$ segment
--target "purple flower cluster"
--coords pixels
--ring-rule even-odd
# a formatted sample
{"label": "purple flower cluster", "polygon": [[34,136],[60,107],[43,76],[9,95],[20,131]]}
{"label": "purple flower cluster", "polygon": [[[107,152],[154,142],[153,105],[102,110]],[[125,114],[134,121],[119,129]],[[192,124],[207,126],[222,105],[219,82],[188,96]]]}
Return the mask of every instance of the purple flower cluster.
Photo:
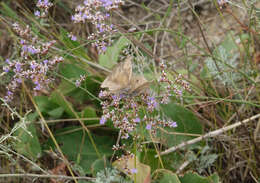
{"label": "purple flower cluster", "polygon": [[83,4],[82,5],[78,5],[75,10],[76,12],[77,13],[72,16],[72,21],[75,23],[85,22],[89,22],[93,24],[95,28],[95,32],[88,36],[89,41],[90,40],[96,40],[93,42],[93,46],[96,46],[100,54],[106,51],[108,45],[110,45],[110,40],[106,40],[106,37],[116,32],[116,30],[113,25],[109,22],[110,15],[110,11],[117,9],[123,2],[122,0],[85,0]]}
{"label": "purple flower cluster", "polygon": [[16,32],[20,39],[19,43],[20,45],[20,55],[18,59],[6,59],[6,64],[3,68],[3,72],[9,72],[12,74],[12,78],[11,82],[7,86],[7,94],[5,98],[8,101],[12,100],[15,90],[21,85],[22,81],[30,80],[34,87],[34,91],[36,92],[46,87],[52,80],[52,79],[47,76],[48,71],[54,67],[58,63],[63,61],[63,57],[54,57],[48,58],[48,53],[50,48],[56,41],[42,42],[37,36],[33,36],[33,35],[28,25],[24,30],[19,24],[15,23],[13,25],[13,30]]}
{"label": "purple flower cluster", "polygon": [[[111,95],[105,91],[101,91],[99,95],[100,98],[104,99],[101,104],[102,106],[103,114],[100,120],[100,124],[105,124],[108,119],[112,120],[114,127],[119,129],[121,132],[121,139],[127,139],[132,134],[134,138],[138,138],[137,126],[144,126],[146,130],[151,131],[151,133],[155,134],[157,128],[166,126],[171,127],[177,127],[176,123],[168,120],[164,120],[158,115],[154,115],[158,109],[158,103],[155,98],[151,96],[147,93],[144,93],[139,96],[117,95]],[[140,112],[146,113],[141,118]]]}
{"label": "purple flower cluster", "polygon": [[38,0],[37,4],[35,5],[40,9],[36,11],[35,10],[34,14],[36,17],[43,18],[47,16],[49,8],[53,6],[53,3],[49,2],[49,0]]}
{"label": "purple flower cluster", "polygon": [[[160,103],[167,104],[169,101],[169,97],[174,95],[175,96],[178,98],[182,99],[183,91],[188,90],[186,91],[190,91],[190,88],[189,83],[182,79],[182,75],[180,73],[174,80],[170,80],[167,75],[166,70],[167,67],[165,63],[163,61],[160,63],[161,75],[158,81],[161,83],[165,90],[166,91],[162,92],[161,99]],[[173,95],[172,93],[173,91]]]}

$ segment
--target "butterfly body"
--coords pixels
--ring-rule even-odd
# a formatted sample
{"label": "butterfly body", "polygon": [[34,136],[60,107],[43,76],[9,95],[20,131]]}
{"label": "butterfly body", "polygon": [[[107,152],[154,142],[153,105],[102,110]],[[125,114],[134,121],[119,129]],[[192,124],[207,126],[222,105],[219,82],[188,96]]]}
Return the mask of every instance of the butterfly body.
{"label": "butterfly body", "polygon": [[114,68],[113,67],[112,71],[103,82],[101,85],[101,88],[108,88],[109,92],[113,94],[124,94],[133,95],[138,94],[142,92],[149,87],[149,83],[144,77],[140,75],[136,75],[132,73],[132,66],[131,57],[127,57],[125,61],[120,63]]}

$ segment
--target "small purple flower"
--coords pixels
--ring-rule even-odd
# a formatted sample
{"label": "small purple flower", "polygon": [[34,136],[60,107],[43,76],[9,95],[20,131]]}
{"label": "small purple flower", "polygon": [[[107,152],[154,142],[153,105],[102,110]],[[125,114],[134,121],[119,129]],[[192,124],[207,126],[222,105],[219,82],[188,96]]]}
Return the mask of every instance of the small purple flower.
{"label": "small purple flower", "polygon": [[9,72],[9,68],[10,67],[7,66],[3,67],[4,72]]}
{"label": "small purple flower", "polygon": [[76,80],[75,84],[77,88],[78,87],[81,85],[81,81],[80,80]]}
{"label": "small purple flower", "polygon": [[135,103],[131,103],[131,107],[134,108],[138,107],[137,106],[137,104]]}
{"label": "small purple flower", "polygon": [[82,3],[87,6],[88,4],[88,0],[86,0]]}
{"label": "small purple flower", "polygon": [[157,107],[158,104],[154,97],[149,97],[148,100],[148,104],[147,102],[148,106],[148,109],[152,110]]}
{"label": "small purple flower", "polygon": [[72,34],[71,39],[72,41],[76,41],[77,39],[77,37],[73,35]]}
{"label": "small purple flower", "polygon": [[104,97],[104,91],[101,90],[98,96],[100,98]]}
{"label": "small purple flower", "polygon": [[122,135],[122,139],[128,139],[129,138],[129,134],[125,133],[127,134]]}
{"label": "small purple flower", "polygon": [[21,39],[23,40],[20,40],[20,44],[23,44],[21,45],[25,44],[25,40]]}
{"label": "small purple flower", "polygon": [[9,91],[7,91],[7,95],[9,96],[13,95],[13,92]]}
{"label": "small purple flower", "polygon": [[48,0],[44,0],[44,3],[47,7],[49,5],[49,1]]}
{"label": "small purple flower", "polygon": [[43,60],[43,63],[46,64],[48,63],[48,60]]}
{"label": "small purple flower", "polygon": [[125,94],[120,94],[119,97],[120,100],[126,96]]}
{"label": "small purple flower", "polygon": [[106,123],[107,120],[106,117],[102,116],[100,120],[100,124],[102,125]]}
{"label": "small purple flower", "polygon": [[112,99],[115,100],[119,99],[118,98],[117,95],[112,95]]}
{"label": "small purple flower", "polygon": [[23,44],[22,50],[25,52],[29,51],[28,50],[28,46],[24,45]]}
{"label": "small purple flower", "polygon": [[4,61],[8,64],[10,64],[10,61],[11,60],[7,59]]}
{"label": "small purple flower", "polygon": [[151,124],[147,124],[146,127],[147,130],[151,130],[152,129],[152,125]]}
{"label": "small purple flower", "polygon": [[87,14],[83,14],[82,18],[83,16],[83,19],[88,19],[88,15]]}
{"label": "small purple flower", "polygon": [[35,69],[37,66],[37,64],[35,63],[31,63],[31,67],[30,65],[31,69]]}
{"label": "small purple flower", "polygon": [[141,121],[139,117],[138,117],[134,119],[133,118],[133,122],[137,123],[141,123],[139,122]]}
{"label": "small purple flower", "polygon": [[123,120],[124,122],[128,122],[128,118],[126,117],[124,117]]}
{"label": "small purple flower", "polygon": [[137,170],[138,169],[134,168],[130,170],[131,172],[131,174],[136,174],[137,172]]}
{"label": "small purple flower", "polygon": [[17,80],[15,80],[19,83],[22,83],[22,79],[21,78],[17,78]]}
{"label": "small purple flower", "polygon": [[21,64],[20,63],[16,63],[15,66],[17,72],[20,72],[21,70]]}
{"label": "small purple flower", "polygon": [[39,91],[40,89],[41,91],[41,85],[39,84],[37,85],[36,85],[34,89]]}
{"label": "small purple flower", "polygon": [[37,10],[37,12],[36,10],[34,14],[36,17],[40,17],[40,11]]}
{"label": "small purple flower", "polygon": [[169,127],[173,128],[177,127],[177,123],[173,121],[170,121],[169,123]]}
{"label": "small purple flower", "polygon": [[99,27],[99,31],[100,33],[104,32],[104,29],[101,27],[103,26]]}
{"label": "small purple flower", "polygon": [[102,46],[102,50],[104,53],[107,49],[107,47],[106,46]]}
{"label": "small purple flower", "polygon": [[32,47],[28,47],[28,52],[32,54],[38,53],[37,52],[37,50],[36,49]]}
{"label": "small purple flower", "polygon": [[110,0],[101,0],[101,2],[102,2],[104,7],[107,7],[112,5],[114,3]]}

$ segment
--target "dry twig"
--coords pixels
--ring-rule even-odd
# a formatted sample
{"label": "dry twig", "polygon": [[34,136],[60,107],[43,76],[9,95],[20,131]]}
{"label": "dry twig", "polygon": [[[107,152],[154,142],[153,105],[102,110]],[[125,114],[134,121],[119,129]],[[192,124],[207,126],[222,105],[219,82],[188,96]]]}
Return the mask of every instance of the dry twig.
{"label": "dry twig", "polygon": [[[168,149],[163,152],[160,153],[160,155],[163,155],[168,154],[188,145],[190,145],[200,141],[207,138],[214,137],[223,133],[227,131],[237,127],[243,124],[245,124],[255,119],[260,118],[260,113],[258,114],[253,116],[249,118],[242,121],[237,122],[233,124],[222,128],[214,131],[212,131],[204,135],[193,139],[188,141],[186,141],[176,146],[172,147]],[[154,157],[158,157],[158,155],[157,155]]]}

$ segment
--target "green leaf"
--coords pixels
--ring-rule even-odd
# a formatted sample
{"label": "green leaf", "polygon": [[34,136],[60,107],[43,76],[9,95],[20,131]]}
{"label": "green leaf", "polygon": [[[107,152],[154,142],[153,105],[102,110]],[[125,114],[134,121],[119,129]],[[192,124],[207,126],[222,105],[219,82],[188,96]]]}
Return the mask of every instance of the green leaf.
{"label": "green leaf", "polygon": [[102,158],[100,159],[96,159],[92,164],[91,168],[92,172],[94,175],[95,177],[97,173],[105,169],[109,163],[106,158]]}
{"label": "green leaf", "polygon": [[65,77],[65,78],[70,79],[80,78],[80,75],[84,75],[87,74],[86,69],[82,68],[79,67],[74,64],[67,64],[63,63],[65,64],[60,64],[60,74]]}
{"label": "green leaf", "polygon": [[[61,72],[61,73],[64,77],[61,84],[59,85],[59,89],[64,95],[73,97],[75,100],[82,103],[82,101],[86,101],[90,99],[92,100],[94,97],[92,96],[97,94],[100,89],[100,84],[98,81],[102,80],[99,78],[101,77],[88,75],[88,74],[85,70],[85,69],[79,67],[73,64],[62,64],[60,68]],[[74,85],[75,81],[80,78],[80,75],[85,75],[86,77],[85,81],[82,82],[81,85],[82,88],[79,88]],[[93,95],[89,95],[91,94],[89,93],[93,94]],[[82,89],[83,87],[85,90]]]}
{"label": "green leaf", "polygon": [[144,149],[140,154],[140,161],[144,163],[145,164],[149,165],[151,168],[151,172],[155,171],[155,170],[161,166],[160,163],[159,158],[155,158],[156,153],[157,154],[155,150],[155,149],[144,148]]}
{"label": "green leaf", "polygon": [[[14,142],[14,146],[17,152],[27,157],[32,160],[35,160],[41,156],[42,152],[41,148],[37,134],[36,129],[33,123],[29,123],[31,124],[26,125],[26,128],[20,128],[14,133],[15,135],[19,140]],[[31,122],[34,121],[37,115],[35,114],[31,114],[27,116],[27,120]]]}
{"label": "green leaf", "polygon": [[[150,166],[151,167],[151,171],[152,173],[158,169],[162,168],[161,165],[159,158],[156,158],[155,155],[157,155],[156,150],[154,149],[148,148],[144,148],[144,149],[140,154],[140,161],[145,164]],[[168,169],[172,171],[176,171],[183,163],[183,156],[179,155],[181,154],[177,152],[174,152],[168,155],[161,156],[162,161],[165,169]]]}
{"label": "green leaf", "polygon": [[[68,102],[70,101],[64,101],[64,99],[60,94],[59,92],[55,91],[53,93],[52,91],[51,97],[51,101],[57,104],[64,109],[64,110],[70,117],[74,118],[75,116],[72,110],[71,111],[71,107],[74,106],[70,103]],[[71,106],[68,106],[69,105]]]}
{"label": "green leaf", "polygon": [[99,64],[103,66],[108,68],[112,68],[117,62],[119,54],[123,48],[125,48],[130,42],[126,37],[122,36],[123,37],[120,37],[118,41],[113,45],[107,49],[105,53],[100,55],[99,58]]}
{"label": "green leaf", "polygon": [[[91,100],[95,97],[92,96],[97,96],[100,89],[100,84],[97,82],[101,79],[98,77],[92,76],[88,76],[81,84],[81,88],[77,88],[75,85],[70,82],[66,80],[63,80],[61,84],[59,85],[59,89],[63,94],[63,95],[72,97],[75,100],[80,103],[86,102],[87,100]],[[91,92],[92,95],[90,95]],[[96,100],[95,102],[97,102]],[[98,104],[99,106],[99,103]]]}
{"label": "green leaf", "polygon": [[[81,115],[82,118],[97,118],[96,110],[92,107],[90,106],[88,106],[82,110]],[[94,124],[99,123],[99,120],[84,120],[84,123],[89,125],[90,124]]]}
{"label": "green leaf", "polygon": [[34,99],[39,109],[42,113],[47,113],[52,110],[57,109],[55,108],[59,107],[58,105],[50,100],[49,97],[45,96],[35,96]]}
{"label": "green leaf", "polygon": [[176,132],[193,134],[197,135],[201,135],[202,133],[202,128],[201,123],[197,117],[190,111],[179,105],[172,103],[168,103],[170,104],[161,105],[162,110],[165,116],[178,123],[177,124],[177,128],[165,128],[169,133],[164,133],[166,132],[160,131],[159,136],[161,139],[162,137],[162,142],[169,147],[177,145],[184,141],[186,141],[196,137],[196,136],[192,137],[192,136],[183,135],[179,135],[171,134],[170,133],[171,132]]}
{"label": "green leaf", "polygon": [[168,172],[163,172],[163,176],[160,180],[160,183],[181,183],[180,180],[179,180],[177,175],[173,173],[166,171]]}
{"label": "green leaf", "polygon": [[219,178],[217,174],[216,173],[212,175],[207,177],[203,177],[199,175],[196,173],[189,172],[187,173],[182,177],[179,177],[179,178],[181,182],[182,183],[192,183],[190,182],[195,183],[219,183]]}
{"label": "green leaf", "polygon": [[6,3],[2,2],[1,1],[1,6],[0,11],[3,16],[10,16],[8,17],[12,18],[12,20],[20,21],[20,19],[18,17],[17,13],[10,8]]}
{"label": "green leaf", "polygon": [[47,114],[48,115],[51,117],[56,118],[56,119],[61,117],[62,116],[64,112],[64,108],[59,106],[58,104],[52,101],[49,97],[45,96],[37,96],[35,97],[34,98],[34,99],[40,111],[45,115]]}
{"label": "green leaf", "polygon": [[67,94],[72,93],[78,88],[73,83],[66,80],[62,80],[58,88],[59,88],[59,90],[65,95],[69,95]]}
{"label": "green leaf", "polygon": [[[92,165],[99,157],[96,152],[87,134],[88,133],[83,133],[82,129],[78,130],[74,127],[69,127],[71,128],[66,128],[62,129],[55,133],[55,138],[62,150],[62,151],[70,161],[73,161],[78,164],[82,167],[85,173],[91,173],[91,167]],[[110,136],[100,135],[94,135],[92,134],[93,139],[98,151],[101,155],[102,156],[108,156],[112,155],[113,151],[112,150],[112,146],[116,143],[114,139]],[[46,149],[50,147],[55,148],[54,144],[52,142],[50,138],[47,143],[47,145]]]}
{"label": "green leaf", "polygon": [[64,108],[63,107],[60,107],[56,108],[47,112],[50,116],[56,119],[60,118],[62,115],[64,111]]}

